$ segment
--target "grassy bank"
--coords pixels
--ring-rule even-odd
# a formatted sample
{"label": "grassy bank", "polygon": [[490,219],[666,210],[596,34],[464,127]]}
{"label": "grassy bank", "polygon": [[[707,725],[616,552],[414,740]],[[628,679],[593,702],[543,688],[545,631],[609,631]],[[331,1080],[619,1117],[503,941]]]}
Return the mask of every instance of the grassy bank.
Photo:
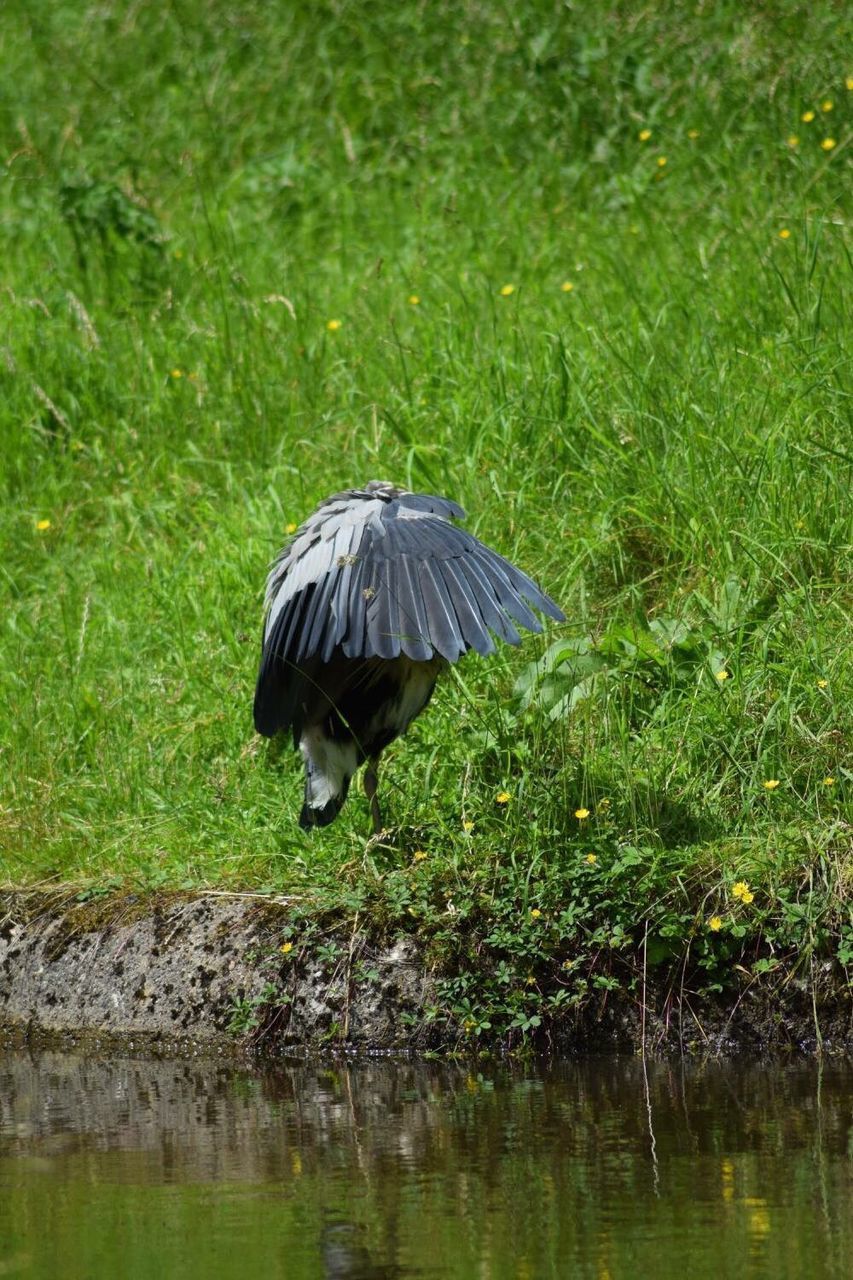
{"label": "grassy bank", "polygon": [[[838,61],[852,33],[839,5],[593,7],[363,4],[94,7],[82,3],[7,5],[6,74],[0,87],[0,239],[5,267],[0,309],[3,620],[0,632],[0,856],[7,881],[78,880],[84,890],[213,886],[292,892],[303,903],[293,942],[324,928],[316,908],[419,932],[448,976],[443,1002],[470,1032],[520,1028],[655,969],[689,991],[831,971],[842,982],[853,959],[849,809],[851,701],[850,164],[853,68]],[[377,476],[460,499],[473,530],[538,577],[566,610],[568,624],[488,663],[467,658],[408,737],[387,754],[382,787],[394,839],[368,848],[366,802],[354,793],[335,827],[306,837],[296,827],[301,785],[296,759],[252,735],[251,706],[265,568],[286,533],[324,494]]]}

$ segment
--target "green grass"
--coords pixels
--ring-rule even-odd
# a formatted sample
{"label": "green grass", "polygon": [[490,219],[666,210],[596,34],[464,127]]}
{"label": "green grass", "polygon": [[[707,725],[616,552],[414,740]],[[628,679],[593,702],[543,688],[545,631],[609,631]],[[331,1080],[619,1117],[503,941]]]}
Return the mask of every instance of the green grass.
{"label": "green grass", "polygon": [[[709,985],[726,984],[735,960],[747,967],[853,958],[850,825],[851,571],[850,151],[853,101],[839,57],[853,33],[840,5],[711,6],[402,4],[100,6],[11,2],[8,6],[0,114],[2,621],[0,636],[0,840],[7,879],[269,888],[421,929],[450,973],[509,963],[501,1027],[531,1007],[521,976],[589,959],[583,980],[637,980],[628,955],[703,964]],[[408,736],[386,754],[382,783],[393,848],[366,849],[367,805],[355,792],[335,827],[306,836],[295,826],[302,786],[297,758],[255,738],[250,717],[265,570],[286,531],[328,493],[375,476],[447,494],[467,506],[470,528],[535,575],[566,609],[567,625],[487,663],[467,658]],[[451,998],[479,1026],[501,1002],[472,988]],[[730,886],[744,878],[755,899],[737,904]]]}

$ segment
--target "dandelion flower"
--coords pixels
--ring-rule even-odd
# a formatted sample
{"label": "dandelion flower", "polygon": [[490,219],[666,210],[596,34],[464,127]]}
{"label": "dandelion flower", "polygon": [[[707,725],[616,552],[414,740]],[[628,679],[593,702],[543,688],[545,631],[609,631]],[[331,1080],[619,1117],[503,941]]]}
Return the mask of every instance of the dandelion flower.
{"label": "dandelion flower", "polygon": [[515,284],[505,284],[500,290],[500,295],[504,297],[509,297],[514,293],[515,289]]}
{"label": "dandelion flower", "polygon": [[666,166],[668,161],[666,156],[658,156],[657,163],[658,167],[662,168]]}
{"label": "dandelion flower", "polygon": [[738,900],[747,904],[753,901],[753,896],[746,881],[740,881],[733,884],[731,892],[733,897]]}
{"label": "dandelion flower", "polygon": [[335,332],[340,329],[342,322],[338,319],[331,319],[327,322],[326,327],[329,332]]}
{"label": "dandelion flower", "polygon": [[722,924],[723,922],[721,917],[717,915],[712,915],[708,921],[708,928],[713,932],[717,932],[721,930]]}
{"label": "dandelion flower", "polygon": [[282,944],[279,950],[284,955],[288,955],[293,949],[293,943],[289,941]]}
{"label": "dandelion flower", "polygon": [[587,865],[593,866],[597,861],[597,856],[593,853],[589,853],[584,860]]}
{"label": "dandelion flower", "polygon": [[694,128],[689,130],[687,134],[688,138],[692,140],[696,140],[700,135],[700,131]]}
{"label": "dandelion flower", "polygon": [[297,528],[297,524],[294,522],[287,522],[285,529],[286,534],[289,535],[293,534]]}
{"label": "dandelion flower", "polygon": [[723,683],[730,678],[730,674],[727,670],[723,669],[715,673],[715,678],[718,682]]}
{"label": "dandelion flower", "polygon": [[767,779],[762,784],[764,788],[769,791],[775,790],[780,785],[780,781],[777,779]]}
{"label": "dandelion flower", "polygon": [[428,855],[425,851],[418,849],[413,854],[413,861],[418,862],[422,861],[426,859]]}
{"label": "dandelion flower", "polygon": [[652,131],[648,128],[644,128],[639,132],[638,137],[641,142],[645,142],[649,140],[652,135]]}
{"label": "dandelion flower", "polygon": [[801,121],[805,123],[811,123],[815,118],[815,112],[812,110],[806,110],[801,116]]}
{"label": "dandelion flower", "polygon": [[796,148],[799,144],[799,137],[793,134],[788,136],[787,141],[787,145],[792,148]]}
{"label": "dandelion flower", "polygon": [[408,301],[410,305],[415,306],[419,305],[420,300],[419,295],[413,294],[408,297]]}
{"label": "dandelion flower", "polygon": [[790,238],[791,234],[790,230],[787,228],[780,229],[778,234],[780,239],[786,240]]}
{"label": "dandelion flower", "polygon": [[473,821],[469,820],[463,820],[462,827],[464,832],[469,833],[474,830],[474,825]]}
{"label": "dandelion flower", "polygon": [[835,148],[836,144],[836,140],[834,138],[828,137],[822,140],[820,144],[821,147],[824,151],[828,152]]}
{"label": "dandelion flower", "polygon": [[36,529],[40,532],[47,532],[51,527],[51,521],[48,519],[41,519],[36,522]]}
{"label": "dandelion flower", "polygon": [[590,812],[587,808],[582,808],[575,809],[574,816],[579,820],[584,820],[589,816]]}
{"label": "dandelion flower", "polygon": [[177,368],[173,368],[170,372],[170,376],[174,379],[179,379],[183,377],[183,373],[181,369]]}
{"label": "dandelion flower", "polygon": [[828,685],[828,680],[825,678],[821,678],[817,680],[817,687],[821,689],[825,689]]}
{"label": "dandelion flower", "polygon": [[822,784],[827,787],[832,787],[835,783],[837,779],[833,776],[827,776],[822,779]]}
{"label": "dandelion flower", "polygon": [[826,99],[821,104],[821,111],[824,113],[828,113],[832,111],[834,107],[834,104],[832,100]]}
{"label": "dandelion flower", "polygon": [[537,908],[533,908],[530,912],[530,917],[535,920],[539,919],[542,915],[541,910]]}
{"label": "dandelion flower", "polygon": [[574,286],[573,282],[567,280],[562,283],[561,289],[564,293],[568,293],[574,291]]}
{"label": "dandelion flower", "polygon": [[848,91],[853,91],[853,76],[847,76],[845,82],[845,84]]}
{"label": "dandelion flower", "polygon": [[512,797],[507,791],[500,791],[495,798],[497,805],[504,806],[508,805]]}

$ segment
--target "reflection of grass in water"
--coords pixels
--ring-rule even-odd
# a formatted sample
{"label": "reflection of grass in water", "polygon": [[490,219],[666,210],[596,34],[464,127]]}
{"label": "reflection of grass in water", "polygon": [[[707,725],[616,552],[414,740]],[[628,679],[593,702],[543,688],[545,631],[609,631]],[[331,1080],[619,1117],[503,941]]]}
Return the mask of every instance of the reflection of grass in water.
{"label": "reflection of grass in water", "polygon": [[[838,223],[851,103],[835,65],[843,19],[830,11],[778,18],[725,5],[708,14],[559,13],[539,4],[515,14],[403,6],[376,23],[363,11],[242,9],[239,22],[211,3],[188,28],[171,11],[141,6],[119,26],[108,13],[12,11],[7,56],[17,104],[5,123],[9,178],[0,190],[6,269],[2,408],[6,606],[2,656],[3,832],[8,875],[315,888],[319,897],[426,930],[439,957],[505,974],[506,999],[453,995],[467,1020],[526,1023],[595,982],[632,981],[641,940],[648,964],[689,953],[713,986],[742,964],[836,952],[851,863],[841,813],[849,671],[849,463],[844,337],[847,264]],[[477,532],[541,578],[569,615],[557,651],[535,643],[487,664],[469,659],[385,768],[386,807],[421,860],[363,850],[364,804],[354,796],[336,827],[307,841],[295,830],[299,768],[256,743],[249,720],[263,570],[287,528],[328,491],[377,474],[462,498]],[[731,885],[744,878],[755,901],[732,901]],[[547,666],[523,679],[527,662],[548,652]]]}

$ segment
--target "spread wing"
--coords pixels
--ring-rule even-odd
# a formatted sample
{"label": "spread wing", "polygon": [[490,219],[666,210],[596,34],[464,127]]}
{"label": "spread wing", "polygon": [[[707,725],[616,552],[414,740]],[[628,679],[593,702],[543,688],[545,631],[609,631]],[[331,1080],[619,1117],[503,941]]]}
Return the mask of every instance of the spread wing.
{"label": "spread wing", "polygon": [[428,661],[438,654],[451,663],[471,648],[484,655],[495,651],[495,637],[518,645],[518,626],[537,632],[542,630],[533,608],[561,622],[565,616],[528,576],[450,520],[465,517],[462,509],[445,498],[396,492],[393,498],[357,490],[331,498],[308,519],[274,565],[267,584],[267,611],[261,667],[255,701],[255,724],[261,733],[271,733],[290,724],[302,693],[297,687],[304,679],[315,680],[317,670],[339,649],[347,659],[396,658],[403,654],[416,661]]}

